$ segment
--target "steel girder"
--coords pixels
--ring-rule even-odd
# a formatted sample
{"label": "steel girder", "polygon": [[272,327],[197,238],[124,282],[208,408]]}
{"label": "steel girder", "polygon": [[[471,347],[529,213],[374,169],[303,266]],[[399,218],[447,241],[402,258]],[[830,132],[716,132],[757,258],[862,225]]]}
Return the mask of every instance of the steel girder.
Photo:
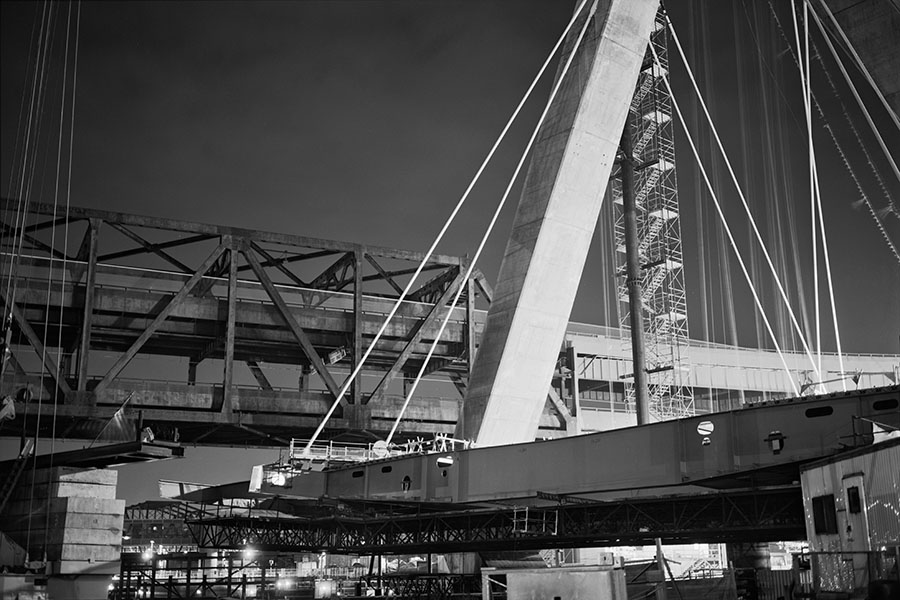
{"label": "steel girder", "polygon": [[[30,385],[34,402],[17,404],[15,431],[41,423],[42,435],[64,430],[66,437],[92,439],[133,391],[125,409],[133,419],[141,409],[144,423],[158,432],[179,430],[181,442],[269,444],[313,431],[335,396],[347,372],[355,366],[418,263],[425,257],[422,253],[350,243],[72,207],[64,217],[56,218],[52,206],[32,202],[17,222],[4,223],[0,254],[15,254],[17,237],[22,236],[22,252],[14,261],[2,260],[4,276],[12,265],[16,285],[14,298],[3,298],[4,313],[13,313],[12,350],[0,387],[4,396]],[[369,378],[418,368],[435,332],[436,306],[458,282],[467,259],[435,254],[424,267],[422,282],[418,282],[366,364]],[[443,375],[467,375],[471,332],[475,331],[475,303],[466,300],[454,315],[434,354]],[[372,390],[353,385],[343,403],[354,409],[338,413],[328,435],[347,429],[378,429],[382,413],[392,413],[396,399],[379,390],[378,401],[365,404]],[[262,364],[311,372],[323,389],[276,389],[260,370]],[[185,373],[162,372],[166,384],[160,389],[159,373],[134,376],[137,356],[186,360]],[[408,434],[416,436],[451,431],[446,413],[410,428]],[[219,381],[197,381],[198,363],[220,360],[223,374]],[[3,215],[16,215],[14,200],[0,201]],[[113,356],[111,369],[104,361],[99,352]],[[466,288],[473,294],[485,287],[476,283]]]}
{"label": "steel girder", "polygon": [[201,548],[239,548],[249,544],[261,550],[298,551],[328,551],[338,553],[400,553],[508,550],[648,544],[658,537],[670,543],[787,540],[804,538],[805,530],[802,497],[798,487],[780,488],[658,498],[624,499],[610,502],[533,507],[507,507],[499,509],[464,509],[435,513],[353,516],[336,515],[326,518],[278,518],[256,519],[241,517],[197,519],[188,522],[188,528]]}

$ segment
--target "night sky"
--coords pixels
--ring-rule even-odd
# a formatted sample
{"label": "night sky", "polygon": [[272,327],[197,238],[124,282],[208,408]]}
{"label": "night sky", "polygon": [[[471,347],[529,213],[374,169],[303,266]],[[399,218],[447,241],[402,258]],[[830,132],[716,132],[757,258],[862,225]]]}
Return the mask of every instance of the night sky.
{"label": "night sky", "polygon": [[[71,204],[78,206],[425,251],[458,199],[569,18],[574,2],[557,0],[369,2],[83,2],[76,103]],[[819,131],[822,184],[844,350],[852,352],[899,353],[900,347],[900,269],[865,211],[851,205],[859,197],[831,143]],[[738,112],[740,88],[757,57],[749,32],[747,2],[669,2],[673,24],[695,59],[705,58],[714,116],[752,193],[760,188],[759,159],[771,151],[741,145],[741,131],[757,138],[762,125],[753,99]],[[18,124],[38,2],[0,2],[2,29],[2,181],[6,195],[14,167]],[[549,91],[549,78],[540,87],[440,252],[472,255]],[[788,154],[777,159],[787,166],[802,228],[791,239],[808,240],[808,200],[803,197],[806,174],[802,103],[791,94],[797,78],[777,40],[761,44],[780,79],[777,90],[792,99],[783,107]],[[689,303],[694,321],[697,296],[697,196],[692,158],[679,128],[676,140]],[[592,323],[602,322],[597,300],[608,281],[590,259],[572,319]],[[741,344],[756,345],[746,284],[734,268],[735,309]],[[508,209],[480,267],[493,281],[513,213]],[[687,110],[693,101],[673,49],[669,50],[676,95]],[[864,161],[857,168],[878,207],[886,205]],[[900,135],[875,111],[894,156],[900,156]],[[873,144],[869,148],[895,198],[900,188]],[[721,194],[738,224],[737,198],[730,187]],[[897,214],[884,217],[894,240],[900,240]],[[51,186],[45,184],[33,198],[52,202]],[[58,89],[48,94],[48,106],[59,110]],[[759,1],[751,12],[765,18],[768,7]],[[66,7],[56,37],[61,51]],[[57,144],[46,137],[50,164]],[[826,349],[833,350],[833,335],[825,334]]]}

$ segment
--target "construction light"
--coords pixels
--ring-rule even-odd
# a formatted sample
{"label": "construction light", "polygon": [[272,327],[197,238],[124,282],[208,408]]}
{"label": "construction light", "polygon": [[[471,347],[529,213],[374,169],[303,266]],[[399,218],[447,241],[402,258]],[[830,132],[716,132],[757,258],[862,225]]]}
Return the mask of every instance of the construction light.
{"label": "construction light", "polygon": [[778,430],[773,430],[763,441],[768,443],[773,454],[778,455],[784,447],[784,441],[787,437]]}
{"label": "construction light", "polygon": [[279,471],[275,471],[269,475],[269,483],[274,486],[280,487],[284,487],[286,484],[286,477],[284,473]]}
{"label": "construction light", "polygon": [[452,456],[442,456],[444,457],[439,457],[436,461],[437,466],[440,468],[446,468],[451,466],[454,464],[454,460]]}

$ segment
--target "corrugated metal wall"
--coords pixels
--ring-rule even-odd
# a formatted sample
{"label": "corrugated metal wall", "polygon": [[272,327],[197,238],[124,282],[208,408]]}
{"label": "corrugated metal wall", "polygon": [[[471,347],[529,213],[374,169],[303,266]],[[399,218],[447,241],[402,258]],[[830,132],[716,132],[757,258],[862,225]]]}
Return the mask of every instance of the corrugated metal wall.
{"label": "corrugated metal wall", "polygon": [[[807,524],[807,533],[812,551],[832,551],[851,550],[842,540],[842,533],[845,529],[847,502],[842,484],[844,479],[853,475],[863,475],[865,508],[869,537],[866,550],[876,550],[884,546],[900,546],[900,441],[890,440],[873,446],[870,452],[854,453],[846,459],[817,464],[803,471],[801,476]],[[818,536],[814,530],[811,498],[834,493],[839,533]]]}

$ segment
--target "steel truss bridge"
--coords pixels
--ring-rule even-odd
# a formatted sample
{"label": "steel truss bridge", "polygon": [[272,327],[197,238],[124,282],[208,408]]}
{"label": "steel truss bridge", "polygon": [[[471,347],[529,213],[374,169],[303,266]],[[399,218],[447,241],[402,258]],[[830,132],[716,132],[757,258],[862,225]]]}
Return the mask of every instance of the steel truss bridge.
{"label": "steel truss bridge", "polygon": [[[138,417],[161,438],[208,444],[287,445],[290,438],[302,438],[317,427],[348,373],[358,362],[422,257],[418,252],[78,208],[61,217],[48,205],[31,203],[25,216],[23,256],[14,274],[12,353],[0,386],[1,394],[14,396],[27,385],[34,395],[17,395],[15,423],[6,430],[33,434],[39,420],[43,436],[55,429],[57,437],[93,439],[103,430],[131,440]],[[465,257],[436,256],[425,266],[426,278],[413,289],[364,366],[360,384],[352,386],[325,432],[328,438],[346,431],[387,432],[402,403],[403,383],[417,371],[436,332],[446,304],[459,285],[466,288],[430,364],[424,395],[413,399],[402,426],[401,439],[453,432],[492,289],[479,272],[464,282]],[[541,436],[557,437],[580,426],[585,432],[633,423],[634,413],[625,389],[632,366],[626,331],[571,323],[541,423]],[[692,341],[683,351],[698,413],[730,409],[729,400],[781,397],[790,388],[775,353]],[[844,355],[845,369],[861,371],[860,387],[885,386],[897,381],[900,356]],[[5,277],[15,235],[13,202],[2,201],[2,269]],[[787,356],[802,378],[804,356]],[[116,413],[127,416],[117,427],[106,427]],[[825,357],[826,370],[836,370],[836,356]]]}
{"label": "steel truss bridge", "polygon": [[668,543],[796,540],[805,539],[804,511],[799,487],[789,486],[685,496],[621,499],[608,502],[586,502],[568,497],[555,506],[532,507],[472,508],[447,507],[427,513],[421,507],[368,505],[362,513],[336,509],[326,517],[298,517],[264,511],[256,515],[249,513],[232,516],[200,516],[187,522],[188,529],[200,548],[242,548],[248,545],[263,551],[326,551],[337,553],[397,553],[515,550],[652,544],[658,536]]}

